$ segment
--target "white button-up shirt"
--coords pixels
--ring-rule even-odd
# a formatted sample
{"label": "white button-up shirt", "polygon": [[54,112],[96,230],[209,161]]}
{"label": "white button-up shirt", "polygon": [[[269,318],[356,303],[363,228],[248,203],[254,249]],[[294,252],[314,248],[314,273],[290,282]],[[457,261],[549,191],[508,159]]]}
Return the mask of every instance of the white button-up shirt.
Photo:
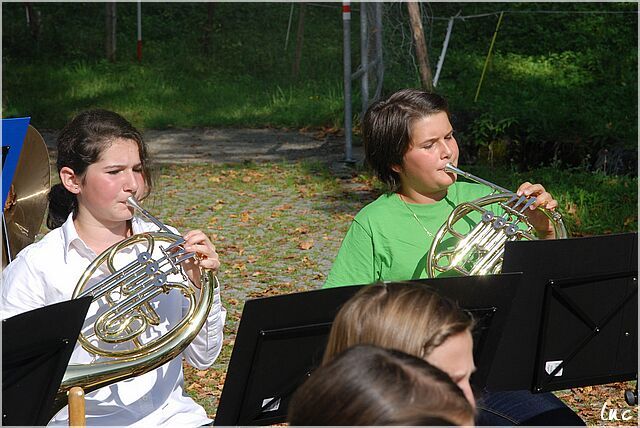
{"label": "white button-up shirt", "polygon": [[[177,357],[160,367],[142,375],[101,388],[86,395],[86,423],[90,426],[102,425],[139,426],[199,426],[211,422],[204,409],[192,400],[184,391],[182,355],[190,365],[202,370],[211,366],[219,354],[222,346],[226,310],[221,305],[219,287],[215,293],[213,306],[203,327],[191,344]],[[4,319],[27,311],[71,299],[77,281],[88,266],[98,256],[78,237],[71,215],[62,226],[51,231],[40,240],[23,249],[2,273],[0,309],[0,318]],[[178,292],[158,296],[152,305],[162,321],[154,330],[162,334],[181,318],[189,303]],[[87,364],[94,358],[77,343],[69,364]],[[135,216],[132,221],[133,233],[157,231],[156,226]],[[49,423],[50,426],[68,426],[68,408],[64,407]]]}

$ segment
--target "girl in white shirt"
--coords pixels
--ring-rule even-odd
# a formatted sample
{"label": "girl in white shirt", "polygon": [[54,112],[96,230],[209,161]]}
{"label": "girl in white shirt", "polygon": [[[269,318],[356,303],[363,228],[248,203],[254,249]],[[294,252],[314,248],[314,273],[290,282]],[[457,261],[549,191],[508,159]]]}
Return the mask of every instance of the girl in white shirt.
{"label": "girl in white shirt", "polygon": [[[90,263],[107,248],[137,233],[158,230],[156,226],[135,216],[126,201],[130,195],[142,200],[151,192],[151,185],[146,146],[140,133],[127,121],[116,113],[104,110],[93,110],[79,114],[61,132],[57,141],[58,151],[57,166],[61,183],[53,186],[49,194],[48,228],[53,229],[41,240],[28,246],[3,270],[2,277],[0,315],[2,319],[24,312],[70,299],[79,278]],[[221,350],[226,312],[222,305],[217,287],[212,308],[202,329],[181,355],[158,368],[142,375],[101,388],[86,395],[86,425],[198,426],[210,423],[205,411],[184,392],[182,356],[192,365],[201,370],[211,366]],[[183,235],[185,251],[198,253],[198,258],[182,262],[183,269],[194,283],[199,284],[200,268],[216,271],[220,265],[214,246],[201,230],[192,230]],[[156,333],[163,333],[183,316],[187,301],[178,294],[162,294],[156,298],[157,312],[162,321],[156,328]],[[94,358],[77,344],[69,364],[87,364]],[[66,406],[54,416],[49,425],[68,425],[68,410]]]}

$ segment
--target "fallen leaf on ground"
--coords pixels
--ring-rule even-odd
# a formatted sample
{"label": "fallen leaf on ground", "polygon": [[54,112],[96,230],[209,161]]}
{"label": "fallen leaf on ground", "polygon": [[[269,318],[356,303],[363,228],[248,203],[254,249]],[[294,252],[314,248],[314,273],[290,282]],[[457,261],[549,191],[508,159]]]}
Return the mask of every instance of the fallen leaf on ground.
{"label": "fallen leaf on ground", "polygon": [[308,250],[314,246],[314,241],[312,240],[307,240],[309,241],[304,241],[299,244],[299,248],[303,250]]}

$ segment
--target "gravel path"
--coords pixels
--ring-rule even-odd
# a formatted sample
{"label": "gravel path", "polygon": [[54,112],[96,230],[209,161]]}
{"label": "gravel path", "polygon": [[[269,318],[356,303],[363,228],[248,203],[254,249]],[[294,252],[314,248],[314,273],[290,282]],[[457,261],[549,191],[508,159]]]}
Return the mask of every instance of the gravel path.
{"label": "gravel path", "polygon": [[[319,131],[314,133],[295,130],[259,129],[193,128],[189,129],[149,130],[143,133],[153,161],[160,164],[217,163],[252,161],[256,162],[265,161],[294,160],[308,159],[339,162],[345,158],[344,137]],[[40,130],[49,150],[51,158],[55,159],[55,141],[59,130]],[[354,141],[352,157],[357,160],[363,159],[362,146]]]}

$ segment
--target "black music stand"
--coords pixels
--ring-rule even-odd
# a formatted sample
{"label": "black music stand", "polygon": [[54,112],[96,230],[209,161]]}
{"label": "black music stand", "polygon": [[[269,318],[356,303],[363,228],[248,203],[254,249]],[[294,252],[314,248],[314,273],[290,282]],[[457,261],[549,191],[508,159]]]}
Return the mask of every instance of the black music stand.
{"label": "black music stand", "polygon": [[[320,363],[332,322],[341,305],[357,292],[362,286],[351,286],[249,300],[245,304],[215,420],[215,425],[266,425],[285,421],[290,398],[296,389]],[[490,276],[446,278],[433,280],[406,281],[427,286],[457,301],[459,305],[473,313],[479,327],[474,333],[476,364],[479,368],[473,381],[482,384],[487,374],[483,367],[488,367],[493,357],[508,310],[520,282],[520,274]]]}
{"label": "black music stand", "polygon": [[489,376],[488,387],[495,389],[529,389],[534,392],[550,391],[574,387],[637,379],[638,357],[637,232],[575,239],[513,242],[507,243],[502,272],[523,272],[522,284],[516,297]]}
{"label": "black music stand", "polygon": [[93,297],[89,296],[47,306],[17,315],[2,321],[2,425],[45,426],[54,415],[53,403],[86,316]]}

